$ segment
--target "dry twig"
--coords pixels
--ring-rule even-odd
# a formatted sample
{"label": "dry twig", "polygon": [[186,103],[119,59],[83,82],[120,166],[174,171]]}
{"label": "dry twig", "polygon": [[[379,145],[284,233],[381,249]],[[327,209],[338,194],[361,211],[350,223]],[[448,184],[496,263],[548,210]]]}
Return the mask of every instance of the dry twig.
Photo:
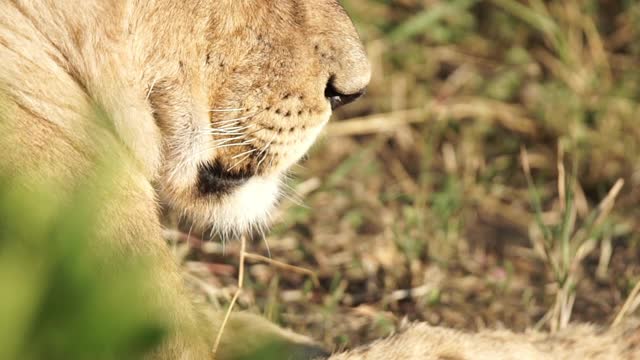
{"label": "dry twig", "polygon": [[634,312],[640,303],[640,281],[638,281],[629,295],[626,300],[621,309],[618,313],[611,326],[616,326],[621,323],[624,317]]}
{"label": "dry twig", "polygon": [[233,309],[243,288],[244,271],[245,267],[246,245],[246,237],[242,235],[241,240],[241,245],[239,265],[238,284],[238,288],[233,297],[230,303],[227,311],[224,318],[216,337],[213,348],[213,353],[214,359],[217,352],[224,330]]}
{"label": "dry twig", "polygon": [[304,268],[284,263],[258,254],[250,253],[245,253],[243,257],[250,259],[265,262],[282,269],[289,270],[295,272],[302,273],[306,275],[310,276],[315,286],[319,286],[319,280],[317,274],[311,270]]}

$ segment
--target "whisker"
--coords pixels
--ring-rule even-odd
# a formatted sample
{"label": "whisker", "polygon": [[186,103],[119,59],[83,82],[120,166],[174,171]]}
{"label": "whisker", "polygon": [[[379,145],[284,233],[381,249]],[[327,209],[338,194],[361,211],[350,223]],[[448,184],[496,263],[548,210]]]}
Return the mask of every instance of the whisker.
{"label": "whisker", "polygon": [[271,168],[273,164],[273,162],[275,158],[272,156],[269,162],[269,163],[268,167]]}
{"label": "whisker", "polygon": [[232,170],[240,164],[245,160],[252,154],[250,153],[247,154],[235,163],[232,167],[228,168],[227,172]]}
{"label": "whisker", "polygon": [[246,129],[257,126],[254,124],[248,124],[244,126],[224,126],[220,129],[229,130]]}
{"label": "whisker", "polygon": [[213,147],[212,150],[223,148],[231,147],[236,146],[243,146],[251,144],[254,141],[250,140],[245,141],[240,143],[227,144]]}
{"label": "whisker", "polygon": [[246,109],[244,108],[221,108],[219,109],[212,109],[208,111],[211,112],[220,112],[222,113],[227,112],[231,112],[242,111]]}
{"label": "whisker", "polygon": [[154,78],[154,79],[150,86],[146,96],[145,99],[145,101],[148,101],[153,91],[157,81],[157,78]]}
{"label": "whisker", "polygon": [[236,121],[243,120],[256,116],[263,112],[265,110],[263,110],[258,111],[258,112],[240,117],[231,119],[225,119],[217,120],[210,122],[213,124],[222,124]]}
{"label": "whisker", "polygon": [[225,144],[231,141],[236,140],[245,139],[245,136],[243,135],[239,135],[241,136],[230,137],[232,138],[227,138],[219,139],[212,142],[215,144]]}
{"label": "whisker", "polygon": [[245,130],[255,126],[255,124],[250,124],[243,126],[230,126],[236,124],[229,124],[227,125],[217,127],[204,129],[200,129],[199,132],[228,132],[240,130]]}
{"label": "whisker", "polygon": [[239,120],[243,120],[249,117],[241,117],[243,118],[239,118],[225,119],[215,120],[211,122],[212,125],[221,126],[235,125]]}
{"label": "whisker", "polygon": [[251,125],[241,126],[236,126],[232,127],[226,126],[228,127],[222,127],[211,129],[210,130],[212,131],[229,132],[241,130],[246,130],[256,125],[252,124],[249,124]]}
{"label": "whisker", "polygon": [[204,131],[197,134],[201,136],[204,135],[219,135],[223,136],[236,135],[244,135],[244,133],[243,132],[233,131],[226,132],[226,131],[211,130],[209,131]]}
{"label": "whisker", "polygon": [[256,170],[260,169],[261,164],[266,160],[267,156],[268,149],[273,139],[263,147],[258,156],[261,156],[261,160],[258,163],[256,167]]}
{"label": "whisker", "polygon": [[258,129],[251,132],[244,134],[248,136],[251,135],[252,135],[261,131],[265,130],[265,128],[261,127],[259,128]]}
{"label": "whisker", "polygon": [[191,235],[194,225],[194,223],[192,222],[189,229],[187,236],[187,242],[190,248],[194,247],[193,246],[191,242]]}
{"label": "whisker", "polygon": [[258,149],[253,149],[246,151],[236,155],[231,158],[234,159],[235,159],[242,156],[246,154],[250,154],[256,151],[258,151]]}
{"label": "whisker", "polygon": [[259,230],[261,236],[266,248],[267,254],[270,259],[272,258],[272,254],[270,248],[265,232],[264,228],[260,227]]}
{"label": "whisker", "polygon": [[195,154],[192,155],[194,156],[198,156],[202,154],[207,152],[225,148],[250,145],[253,141],[254,140],[246,140],[244,141],[239,143],[223,144],[211,147],[207,149],[202,150]]}
{"label": "whisker", "polygon": [[[209,239],[213,239],[214,237],[214,235],[218,235],[218,231],[215,226],[212,226],[209,232]],[[222,249],[223,255],[225,252],[225,244],[223,239],[222,244]]]}
{"label": "whisker", "polygon": [[278,134],[274,132],[271,138],[263,147],[261,151],[261,153],[265,153],[265,155],[268,151],[271,145],[277,136]]}
{"label": "whisker", "polygon": [[267,156],[266,156],[267,154],[263,152],[262,152],[258,155],[261,156],[262,156],[260,161],[258,163],[256,167],[256,172],[259,168],[260,169],[261,164],[263,163]]}
{"label": "whisker", "polygon": [[[227,124],[222,125],[218,126],[215,126],[211,128],[203,129],[204,130],[217,130],[219,129],[226,130],[243,127],[241,123],[237,122],[233,121],[235,122],[230,122]],[[247,126],[251,126],[249,125],[244,125]]]}
{"label": "whisker", "polygon": [[290,201],[296,205],[304,208],[308,208],[308,206],[304,204],[304,200],[298,193],[296,189],[285,181],[280,180],[279,184],[284,188],[281,193],[281,196]]}
{"label": "whisker", "polygon": [[238,133],[238,132],[233,130],[231,131],[223,129],[210,129],[208,130],[203,130],[198,132],[198,134],[205,135],[225,134]]}
{"label": "whisker", "polygon": [[283,192],[281,195],[283,198],[289,201],[295,205],[302,208],[309,209],[309,207],[302,202],[303,201],[296,197],[295,197],[291,194],[290,194]]}
{"label": "whisker", "polygon": [[256,171],[258,171],[259,170],[261,165],[266,158],[266,154],[264,154],[264,156],[262,151],[258,156],[261,156],[261,158],[256,166]]}

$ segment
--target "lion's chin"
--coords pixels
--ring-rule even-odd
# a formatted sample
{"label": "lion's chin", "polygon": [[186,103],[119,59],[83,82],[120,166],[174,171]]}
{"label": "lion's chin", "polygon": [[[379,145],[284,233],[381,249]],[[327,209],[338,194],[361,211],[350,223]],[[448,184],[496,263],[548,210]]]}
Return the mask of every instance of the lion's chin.
{"label": "lion's chin", "polygon": [[265,177],[255,176],[250,178],[227,193],[210,196],[205,196],[198,201],[196,206],[190,206],[185,209],[186,215],[195,223],[212,230],[224,238],[231,238],[251,233],[256,230],[264,230],[270,223],[270,216],[273,212],[280,194],[280,179],[275,176]]}

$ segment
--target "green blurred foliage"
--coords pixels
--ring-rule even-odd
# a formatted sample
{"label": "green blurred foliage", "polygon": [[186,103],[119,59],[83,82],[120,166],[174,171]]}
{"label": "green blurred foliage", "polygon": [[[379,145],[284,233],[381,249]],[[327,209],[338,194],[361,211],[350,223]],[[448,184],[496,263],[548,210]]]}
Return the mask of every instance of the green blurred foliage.
{"label": "green blurred foliage", "polygon": [[144,259],[116,254],[105,244],[91,241],[95,230],[98,205],[91,195],[96,187],[78,188],[70,198],[61,200],[54,188],[44,186],[38,189],[24,190],[20,179],[5,177],[0,180],[0,320],[0,359],[15,360],[58,359],[62,360],[109,359],[137,359],[158,345],[165,333],[167,325],[160,314],[151,310],[143,291],[146,277]]}

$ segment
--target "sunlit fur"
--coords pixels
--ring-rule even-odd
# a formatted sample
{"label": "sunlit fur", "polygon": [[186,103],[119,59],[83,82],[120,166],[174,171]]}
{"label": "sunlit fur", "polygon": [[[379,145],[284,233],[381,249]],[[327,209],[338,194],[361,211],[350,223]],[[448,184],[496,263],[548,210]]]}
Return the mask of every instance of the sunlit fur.
{"label": "sunlit fur", "polygon": [[[198,224],[225,233],[242,232],[266,222],[279,194],[278,185],[285,171],[304,154],[330,116],[331,108],[324,93],[328,83],[340,94],[357,94],[369,83],[370,67],[353,25],[336,0],[7,0],[0,2],[0,112],[9,118],[0,123],[0,171],[24,178],[24,186],[45,181],[56,185],[61,196],[76,184],[91,178],[95,164],[105,158],[116,158],[124,171],[114,180],[110,192],[95,194],[103,205],[96,239],[112,241],[121,254],[141,254],[153,258],[152,297],[179,326],[154,359],[211,359],[211,343],[220,320],[219,313],[207,318],[193,305],[181,279],[179,269],[162,239],[158,213],[163,202],[190,217]],[[237,181],[237,186],[219,187],[216,179]],[[224,333],[230,339],[247,339],[251,334]],[[233,356],[222,348],[217,360]]]}
{"label": "sunlit fur", "polygon": [[467,333],[440,327],[435,327],[422,323],[408,325],[398,333],[387,338],[342,354],[333,355],[327,360],[543,360],[605,360],[640,359],[640,321],[636,318],[629,318],[620,324],[609,329],[585,324],[573,325],[554,334],[533,331],[522,333],[486,330],[475,333]]}

